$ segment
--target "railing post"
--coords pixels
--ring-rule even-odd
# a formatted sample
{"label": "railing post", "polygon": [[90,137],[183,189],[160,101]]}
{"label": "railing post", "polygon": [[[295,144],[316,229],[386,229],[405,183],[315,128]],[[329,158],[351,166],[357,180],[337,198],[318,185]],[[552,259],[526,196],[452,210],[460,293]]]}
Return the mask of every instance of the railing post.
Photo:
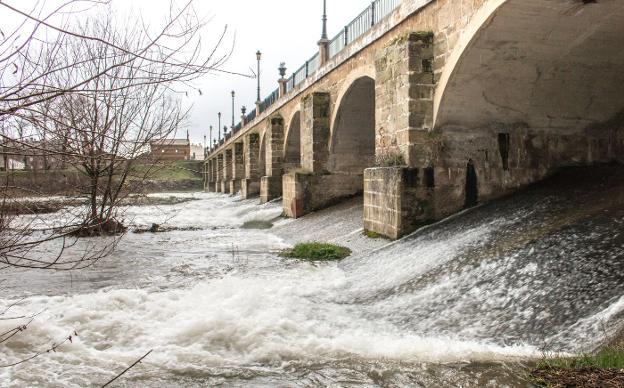
{"label": "railing post", "polygon": [[348,26],[345,26],[344,29],[344,46],[347,46],[348,44]]}
{"label": "railing post", "polygon": [[371,4],[371,27],[375,25],[375,5],[376,1],[373,0]]}
{"label": "railing post", "polygon": [[309,61],[306,61],[305,65],[305,69],[306,79],[309,75]]}

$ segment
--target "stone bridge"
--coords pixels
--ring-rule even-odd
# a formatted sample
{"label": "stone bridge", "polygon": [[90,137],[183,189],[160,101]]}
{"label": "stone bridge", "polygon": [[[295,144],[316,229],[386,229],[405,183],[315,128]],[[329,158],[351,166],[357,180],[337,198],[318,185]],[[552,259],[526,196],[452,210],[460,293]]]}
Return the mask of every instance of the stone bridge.
{"label": "stone bridge", "polygon": [[246,198],[259,194],[262,203],[282,196],[285,215],[296,218],[349,197],[364,194],[363,228],[396,239],[426,222],[440,219],[464,208],[505,195],[546,177],[562,167],[624,160],[624,0],[396,0],[396,7],[377,21],[373,15],[370,28],[336,52],[336,40],[349,36],[348,28],[333,40],[321,39],[313,71],[307,63],[305,77],[281,80],[277,100],[265,109],[259,103],[255,116],[211,150],[206,160],[206,190],[241,194]]}

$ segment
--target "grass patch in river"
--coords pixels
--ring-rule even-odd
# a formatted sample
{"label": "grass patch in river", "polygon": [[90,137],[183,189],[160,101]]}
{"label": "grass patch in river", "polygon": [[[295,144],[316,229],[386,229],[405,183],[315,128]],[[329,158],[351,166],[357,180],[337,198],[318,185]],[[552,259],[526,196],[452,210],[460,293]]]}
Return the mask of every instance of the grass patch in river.
{"label": "grass patch in river", "polygon": [[547,387],[569,387],[573,386],[584,387],[619,387],[624,386],[624,348],[617,346],[608,346],[593,354],[585,354],[573,357],[546,357],[538,363],[537,368],[531,372],[531,376],[539,385]]}
{"label": "grass patch in river", "polygon": [[312,243],[303,243],[297,244],[291,249],[282,251],[281,256],[285,257],[310,261],[336,261],[341,260],[347,257],[351,254],[351,250],[347,248],[331,244],[314,242]]}
{"label": "grass patch in river", "polygon": [[269,229],[273,227],[273,223],[269,221],[257,220],[252,220],[244,223],[241,227],[243,229]]}

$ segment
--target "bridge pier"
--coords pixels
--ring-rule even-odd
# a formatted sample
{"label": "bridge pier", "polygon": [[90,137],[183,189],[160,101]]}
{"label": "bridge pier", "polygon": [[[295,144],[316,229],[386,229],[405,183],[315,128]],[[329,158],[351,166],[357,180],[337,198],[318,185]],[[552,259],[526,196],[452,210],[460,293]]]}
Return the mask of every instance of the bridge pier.
{"label": "bridge pier", "polygon": [[232,167],[231,163],[232,159],[232,149],[226,149],[223,153],[223,161],[224,159],[223,168],[223,179],[221,183],[221,187],[222,191],[221,192],[225,194],[231,194],[230,188],[230,181],[232,177]]}
{"label": "bridge pier", "polygon": [[233,145],[231,158],[232,174],[232,178],[229,183],[230,185],[230,194],[235,195],[241,191],[241,181],[244,177],[244,166],[243,143],[241,142],[237,142]]}
{"label": "bridge pier", "polygon": [[205,192],[208,192],[208,184],[211,178],[211,173],[210,164],[211,164],[210,160],[205,160],[202,166],[203,166],[203,188]]}
{"label": "bridge pier", "polygon": [[215,178],[214,175],[213,165],[214,161],[213,159],[209,159],[205,161],[204,166],[204,191],[209,192],[213,192],[214,190],[214,186],[213,182]]}
{"label": "bridge pier", "polygon": [[260,192],[261,203],[265,203],[282,196],[282,172],[283,152],[284,130],[284,120],[280,117],[274,117],[269,120],[270,123],[265,136],[266,146],[265,153],[265,169],[266,176],[261,177]]}
{"label": "bridge pier", "polygon": [[244,136],[243,152],[244,160],[244,177],[241,181],[241,193],[243,198],[246,199],[251,198],[260,194],[260,168],[259,164],[260,150],[260,139],[259,134],[255,133]]}
{"label": "bridge pier", "polygon": [[440,141],[431,130],[433,126],[433,95],[435,88],[433,33],[409,33],[405,39],[398,40],[376,54],[375,65],[377,75],[376,92],[376,117],[377,137],[376,152],[377,164],[388,167],[367,168],[364,172],[364,212],[363,221],[365,229],[393,239],[398,238],[413,231],[416,227],[434,218],[435,210],[433,174],[433,161]]}
{"label": "bridge pier", "polygon": [[340,174],[319,175],[296,172],[292,172],[284,175],[283,180],[283,205],[285,216],[292,218],[299,218],[311,212],[325,208],[335,204],[344,199],[355,196],[362,192],[362,175]]}
{"label": "bridge pier", "polygon": [[330,93],[316,92],[303,98],[301,105],[300,142],[301,156],[300,161],[302,169],[307,173],[293,172],[285,173],[282,184],[284,213],[289,217],[297,218],[320,208],[330,198],[326,195],[331,192],[332,186],[327,173],[327,164],[329,156],[330,124]]}
{"label": "bridge pier", "polygon": [[215,192],[222,193],[223,193],[223,189],[222,185],[223,179],[223,153],[219,154],[215,159],[216,159],[215,168],[216,175],[215,186]]}

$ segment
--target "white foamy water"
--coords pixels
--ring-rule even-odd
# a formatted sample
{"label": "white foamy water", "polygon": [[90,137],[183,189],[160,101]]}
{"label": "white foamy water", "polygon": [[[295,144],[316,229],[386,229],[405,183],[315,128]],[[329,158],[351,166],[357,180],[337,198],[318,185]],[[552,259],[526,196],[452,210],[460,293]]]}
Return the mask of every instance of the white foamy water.
{"label": "white foamy water", "polygon": [[[27,295],[7,316],[39,314],[26,330],[2,346],[0,364],[10,363],[44,350],[75,331],[79,335],[56,351],[15,367],[0,369],[3,386],[38,386],[81,387],[101,384],[152,348],[154,352],[124,379],[129,386],[140,386],[149,381],[151,386],[192,385],[284,386],[301,367],[311,374],[320,364],[325,378],[309,380],[311,385],[324,385],[336,380],[327,377],[346,373],[334,363],[347,362],[358,379],[369,380],[368,372],[356,372],[361,362],[376,364],[375,368],[395,370],[397,376],[423,363],[510,361],[538,355],[546,342],[563,352],[592,347],[598,342],[593,332],[600,322],[611,322],[611,330],[621,326],[613,322],[622,312],[622,243],[608,231],[624,219],[619,215],[548,234],[527,243],[517,244],[517,234],[539,225],[551,210],[547,203],[537,208],[531,198],[490,210],[484,209],[428,228],[395,244],[363,239],[359,219],[362,208],[357,203],[302,219],[277,221],[275,229],[247,230],[239,228],[246,220],[275,220],[281,213],[280,203],[258,206],[256,201],[241,201],[218,194],[184,194],[194,201],[162,206],[128,207],[123,214],[134,226],[148,226],[153,223],[192,230],[153,234],[128,234],[111,257],[77,273],[34,273],[16,271],[5,280],[7,298],[0,300],[0,311]],[[356,253],[341,263],[313,264],[281,259],[277,253],[296,241],[321,240],[346,241]],[[562,265],[555,255],[566,256],[584,264],[581,272]],[[0,321],[2,333],[25,320]],[[592,280],[596,294],[586,293],[578,286]],[[590,227],[592,235],[582,233]]]}

